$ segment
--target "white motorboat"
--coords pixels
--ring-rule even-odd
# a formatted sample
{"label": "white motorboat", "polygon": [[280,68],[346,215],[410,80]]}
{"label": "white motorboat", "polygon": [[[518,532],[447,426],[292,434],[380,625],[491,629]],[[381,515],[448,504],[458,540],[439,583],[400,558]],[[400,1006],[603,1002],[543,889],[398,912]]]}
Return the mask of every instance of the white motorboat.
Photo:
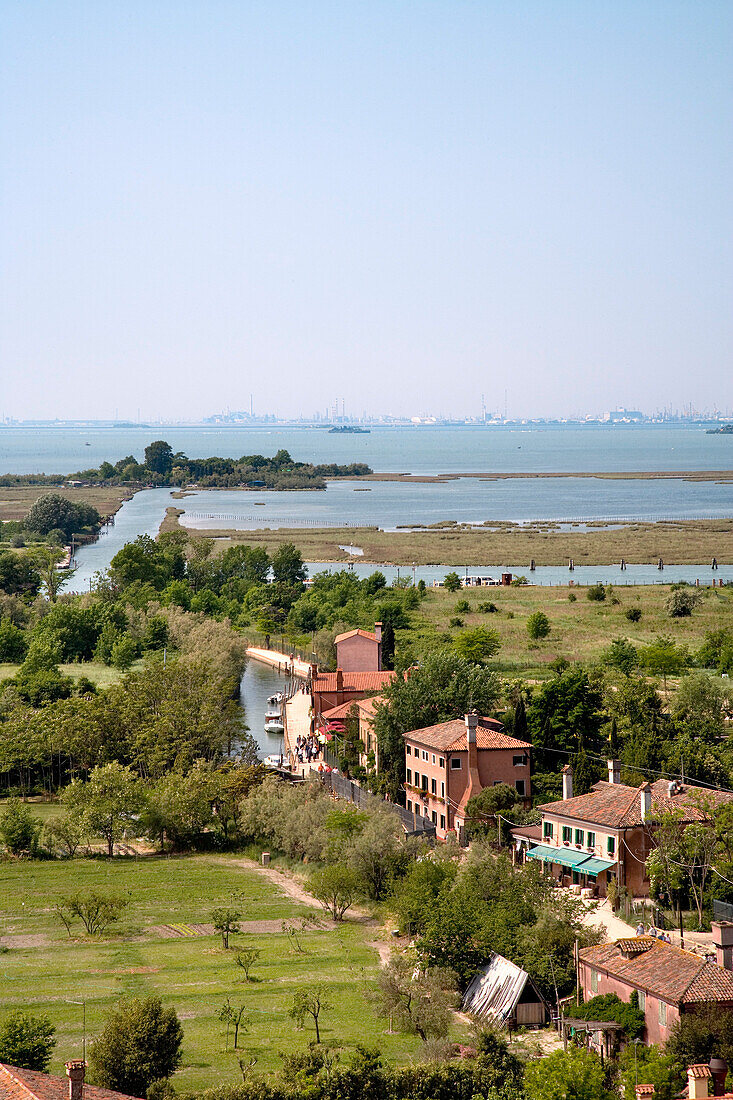
{"label": "white motorboat", "polygon": [[266,718],[264,725],[264,729],[266,733],[281,736],[284,732],[284,726],[282,718],[279,714],[277,718]]}
{"label": "white motorboat", "polygon": [[270,754],[264,758],[263,762],[266,767],[275,768],[281,768],[283,765],[283,760],[281,756],[277,754]]}
{"label": "white motorboat", "polygon": [[274,706],[281,706],[284,700],[284,696],[283,693],[279,691],[267,698],[267,704]]}
{"label": "white motorboat", "polygon": [[282,707],[275,705],[269,705],[265,713],[265,721],[274,720],[281,720],[282,716]]}

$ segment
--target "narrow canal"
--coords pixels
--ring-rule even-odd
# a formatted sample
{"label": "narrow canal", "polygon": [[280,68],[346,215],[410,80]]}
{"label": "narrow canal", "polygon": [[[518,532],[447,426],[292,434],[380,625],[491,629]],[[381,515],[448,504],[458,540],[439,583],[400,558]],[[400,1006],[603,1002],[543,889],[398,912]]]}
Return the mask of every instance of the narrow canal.
{"label": "narrow canal", "polygon": [[265,664],[249,658],[241,682],[240,701],[245,713],[245,720],[252,736],[257,743],[261,760],[271,754],[281,754],[283,743],[282,735],[267,734],[264,730],[264,718],[268,697],[279,691],[285,691],[288,681],[274,669]]}

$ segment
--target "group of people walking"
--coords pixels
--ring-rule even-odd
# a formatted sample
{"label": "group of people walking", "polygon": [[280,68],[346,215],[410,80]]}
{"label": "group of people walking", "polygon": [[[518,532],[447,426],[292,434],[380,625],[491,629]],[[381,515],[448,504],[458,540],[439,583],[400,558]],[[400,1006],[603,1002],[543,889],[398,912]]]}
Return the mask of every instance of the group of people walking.
{"label": "group of people walking", "polygon": [[320,759],[322,751],[322,743],[319,736],[311,733],[308,737],[298,736],[295,743],[295,755],[298,763],[311,763]]}

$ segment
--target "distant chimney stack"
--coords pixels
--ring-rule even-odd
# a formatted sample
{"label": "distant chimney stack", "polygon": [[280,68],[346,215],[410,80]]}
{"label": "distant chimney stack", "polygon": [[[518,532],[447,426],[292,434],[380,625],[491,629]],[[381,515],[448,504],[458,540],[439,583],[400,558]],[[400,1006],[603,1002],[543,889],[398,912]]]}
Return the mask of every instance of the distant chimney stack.
{"label": "distant chimney stack", "polygon": [[382,671],[382,629],[383,625],[382,622],[375,622],[375,634],[377,645],[377,671]]}
{"label": "distant chimney stack", "polygon": [[573,771],[571,765],[567,764],[562,771],[562,793],[563,801],[570,800],[573,796]]}
{"label": "distant chimney stack", "polygon": [[382,622],[375,622],[375,635],[378,642],[381,642],[382,638],[382,629],[383,625]]}
{"label": "distant chimney stack", "polygon": [[620,784],[620,761],[616,759],[610,759],[607,761],[608,767],[608,780],[609,784]]}
{"label": "distant chimney stack", "polygon": [[709,1066],[712,1075],[713,1083],[713,1096],[724,1096],[726,1091],[725,1085],[728,1072],[728,1065],[724,1059],[714,1057],[710,1059]]}
{"label": "distant chimney stack", "polygon": [[652,810],[652,795],[650,783],[644,782],[639,789],[640,793],[640,809],[642,822],[646,822],[650,819]]}
{"label": "distant chimney stack", "polygon": [[688,1094],[689,1100],[706,1100],[710,1095],[710,1086],[712,1083],[712,1074],[708,1065],[702,1064],[688,1066],[687,1072],[688,1080]]}
{"label": "distant chimney stack", "polygon": [[728,970],[733,970],[733,922],[727,921],[712,921],[711,926],[713,937],[713,944],[715,948],[716,964]]}
{"label": "distant chimney stack", "polygon": [[476,731],[478,724],[478,716],[474,711],[465,715],[465,722],[467,733],[467,739],[468,743],[476,743]]}
{"label": "distant chimney stack", "polygon": [[68,1096],[68,1100],[82,1100],[83,1096],[83,1089],[85,1077],[86,1063],[84,1060],[73,1060],[65,1063],[66,1072],[69,1080]]}

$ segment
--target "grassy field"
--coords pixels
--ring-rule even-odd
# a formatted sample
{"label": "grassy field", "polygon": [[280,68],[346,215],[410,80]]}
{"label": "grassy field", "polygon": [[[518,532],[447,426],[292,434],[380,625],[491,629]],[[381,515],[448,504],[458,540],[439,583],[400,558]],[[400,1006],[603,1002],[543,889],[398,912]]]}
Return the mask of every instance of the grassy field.
{"label": "grassy field", "polygon": [[38,497],[50,492],[57,493],[74,502],[92,504],[103,517],[117,512],[123,501],[133,496],[133,490],[122,487],[94,487],[64,488],[61,482],[58,486],[22,486],[0,487],[0,521],[23,519],[32,505]]}
{"label": "grassy field", "polygon": [[[315,529],[286,529],[245,531],[188,529],[189,536],[216,538],[216,553],[235,543],[262,546],[271,554],[283,543],[294,542],[306,561],[347,562],[350,556],[338,544],[357,545],[365,551],[358,561],[399,565],[443,565],[461,568],[467,563],[480,568],[528,569],[533,558],[537,565],[567,565],[570,557],[579,565],[605,565],[619,563],[622,558],[631,564],[655,563],[661,557],[666,564],[705,564],[715,556],[721,564],[733,564],[733,519],[631,523],[609,526],[600,523],[583,530],[561,529],[551,523],[520,526],[500,522],[481,528],[447,525],[416,530],[387,532],[374,527]],[[185,512],[169,507],[160,532],[185,528]]]}
{"label": "grassy field", "polygon": [[[690,618],[671,618],[664,608],[671,589],[667,585],[614,587],[603,603],[588,601],[586,588],[562,587],[501,587],[451,593],[443,589],[428,589],[418,611],[410,613],[413,625],[411,640],[428,642],[438,634],[457,635],[461,629],[482,625],[498,630],[503,645],[491,665],[502,671],[544,675],[551,660],[561,656],[571,661],[595,660],[614,638],[625,637],[636,647],[648,645],[659,634],[670,634],[678,644],[687,645],[692,652],[701,644],[707,631],[731,627],[733,620],[733,589],[704,589],[702,603]],[[551,634],[537,643],[530,640],[526,626],[528,617],[540,609],[550,620]],[[630,608],[640,608],[642,615],[640,622],[630,622],[624,613]],[[480,613],[476,609],[480,602],[494,603],[498,610],[493,613]],[[456,604],[467,599],[471,609],[469,613],[457,611]],[[450,626],[450,618],[463,619],[463,627]]]}
{"label": "grassy field", "polygon": [[[96,662],[89,662],[85,663],[76,663],[62,664],[58,667],[62,673],[76,679],[85,676],[101,688],[105,688],[120,681],[125,674],[122,670]],[[0,681],[15,676],[20,667],[18,664],[0,663]],[[133,668],[143,665],[142,661],[133,663]]]}
{"label": "grassy field", "polygon": [[[279,932],[246,932],[231,941],[261,950],[251,983],[244,982],[234,960],[236,950],[223,951],[218,936],[182,934],[168,939],[152,926],[173,925],[185,933],[187,926],[208,922],[213,906],[236,904],[247,921],[300,918],[316,912],[288,896],[249,860],[230,856],[199,855],[190,857],[33,863],[0,863],[0,962],[0,1013],[16,1007],[48,1013],[57,1030],[58,1043],[50,1072],[62,1073],[65,1059],[82,1056],[82,1007],[69,1002],[86,1001],[87,1039],[98,1033],[107,1014],[123,996],[157,994],[177,1011],[184,1027],[184,1062],[175,1079],[176,1088],[185,1091],[242,1080],[235,1055],[225,1051],[225,1027],[215,1018],[227,995],[235,1004],[246,1004],[250,1021],[248,1033],[240,1037],[239,1057],[257,1058],[256,1071],[270,1072],[280,1068],[280,1052],[306,1049],[314,1030],[298,1031],[287,1014],[296,987],[320,981],[328,987],[331,1008],[322,1017],[323,1040],[349,1049],[359,1042],[377,1043],[387,1060],[406,1061],[419,1054],[420,1040],[388,1031],[387,1022],[378,1017],[365,992],[372,986],[379,964],[374,925],[349,920],[341,927],[308,931],[302,936],[303,954],[295,953],[289,937]],[[51,910],[55,896],[89,886],[121,892],[131,899],[122,929],[112,937],[70,940]]]}

